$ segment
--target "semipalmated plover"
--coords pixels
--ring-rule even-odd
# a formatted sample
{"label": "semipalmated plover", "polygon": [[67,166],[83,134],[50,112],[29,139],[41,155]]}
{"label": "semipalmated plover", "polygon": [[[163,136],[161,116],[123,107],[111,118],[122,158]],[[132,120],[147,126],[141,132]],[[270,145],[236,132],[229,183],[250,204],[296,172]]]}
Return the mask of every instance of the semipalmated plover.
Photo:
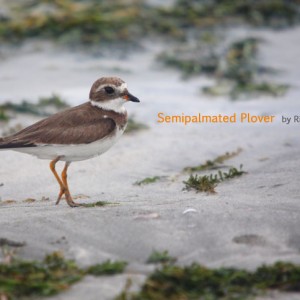
{"label": "semipalmated plover", "polygon": [[[69,206],[74,207],[80,205],[73,201],[69,189],[67,179],[67,171],[71,162],[85,160],[100,155],[108,150],[118,140],[125,130],[127,123],[127,112],[123,104],[128,101],[139,102],[139,99],[128,92],[127,85],[122,79],[114,77],[103,77],[94,82],[91,88],[88,102],[55,114],[32,125],[11,136],[0,138],[0,149],[8,149],[30,154],[42,159],[51,159],[50,168],[60,186],[60,191],[56,203],[57,205],[64,194]],[[55,166],[58,161],[65,161],[65,165],[60,178],[56,171]]]}

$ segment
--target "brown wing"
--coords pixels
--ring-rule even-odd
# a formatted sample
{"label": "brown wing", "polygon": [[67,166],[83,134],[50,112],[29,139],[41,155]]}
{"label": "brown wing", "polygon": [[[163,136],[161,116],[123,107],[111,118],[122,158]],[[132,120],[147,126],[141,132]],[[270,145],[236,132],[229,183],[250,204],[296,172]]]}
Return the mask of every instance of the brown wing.
{"label": "brown wing", "polygon": [[32,147],[36,146],[39,144],[82,144],[94,142],[112,134],[117,126],[115,122],[111,117],[104,118],[97,109],[93,108],[88,102],[84,104],[59,113],[58,113],[36,123],[11,136],[0,139],[0,148],[9,148]]}

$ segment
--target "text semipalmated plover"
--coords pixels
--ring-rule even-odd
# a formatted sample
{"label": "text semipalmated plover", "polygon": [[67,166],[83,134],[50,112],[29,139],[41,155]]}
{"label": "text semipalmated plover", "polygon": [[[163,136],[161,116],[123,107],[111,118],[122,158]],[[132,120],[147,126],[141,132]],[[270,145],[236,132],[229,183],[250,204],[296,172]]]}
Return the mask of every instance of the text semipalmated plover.
{"label": "text semipalmated plover", "polygon": [[[90,91],[90,101],[83,104],[55,114],[32,125],[11,136],[0,138],[0,149],[8,149],[30,154],[42,159],[51,159],[50,168],[60,186],[60,191],[56,203],[57,205],[64,194],[68,205],[72,207],[79,206],[72,199],[69,189],[67,179],[67,171],[71,162],[85,160],[100,155],[105,152],[118,140],[125,130],[127,123],[127,112],[123,104],[128,101],[139,102],[139,99],[128,92],[126,83],[119,78],[113,77],[102,77],[93,84]],[[58,161],[65,161],[65,165],[60,178],[56,171],[55,166]]]}

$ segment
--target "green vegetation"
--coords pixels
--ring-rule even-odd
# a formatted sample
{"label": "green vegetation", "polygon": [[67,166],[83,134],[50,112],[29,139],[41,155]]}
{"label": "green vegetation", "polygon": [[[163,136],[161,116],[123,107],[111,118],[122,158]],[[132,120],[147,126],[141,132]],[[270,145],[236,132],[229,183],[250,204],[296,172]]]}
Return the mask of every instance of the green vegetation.
{"label": "green vegetation", "polygon": [[300,292],[300,266],[282,262],[278,262],[270,266],[262,266],[252,272],[241,269],[229,268],[209,269],[198,264],[194,263],[189,266],[184,267],[171,264],[167,264],[157,269],[151,274],[150,274],[139,292],[132,293],[125,289],[115,300],[163,300],[167,299],[174,300],[185,299],[183,300],[206,299],[251,299],[255,296],[262,294],[269,290],[277,290],[287,292]]}
{"label": "green vegetation", "polygon": [[184,181],[185,187],[184,189],[189,191],[190,190],[195,190],[198,192],[216,193],[214,188],[218,185],[217,184],[222,182],[226,180],[241,176],[242,175],[246,173],[247,172],[242,171],[242,166],[241,164],[239,171],[236,167],[231,167],[228,172],[223,172],[219,170],[217,174],[204,175],[204,176],[195,175],[191,174],[187,181]]}
{"label": "green vegetation", "polygon": [[188,29],[205,30],[226,24],[232,25],[241,24],[246,24],[254,26],[265,26],[275,28],[281,28],[293,25],[299,22],[299,16],[298,3],[287,2],[283,0],[246,1],[214,0],[207,1],[187,0],[178,0],[172,5],[167,7],[149,6],[145,0],[125,1],[117,0],[113,2],[93,0],[82,1],[70,0],[43,1],[33,0],[21,2],[16,5],[11,5],[11,12],[0,20],[0,37],[3,41],[18,42],[27,38],[40,37],[53,39],[74,44],[96,44],[108,42],[120,43],[129,42],[137,43],[143,36],[155,35],[186,39]]}
{"label": "green vegetation", "polygon": [[264,82],[262,83],[251,83],[253,82],[242,84],[237,84],[232,86],[226,85],[229,84],[220,82],[215,85],[216,86],[206,87],[203,88],[203,92],[209,95],[214,96],[220,96],[230,94],[231,99],[235,100],[239,98],[239,97],[243,95],[250,96],[250,95],[254,96],[265,95],[269,96],[278,97],[282,96],[286,93],[289,88],[288,84],[276,84]]}
{"label": "green vegetation", "polygon": [[42,97],[40,98],[38,103],[37,106],[42,107],[52,106],[58,109],[62,109],[70,107],[69,106],[61,97],[56,94],[53,94],[49,97]]}
{"label": "green vegetation", "polygon": [[241,164],[239,169],[238,169],[234,167],[231,167],[228,172],[224,172],[218,171],[219,182],[221,182],[225,180],[235,178],[233,177],[238,177],[242,175],[248,173],[244,171],[242,171],[242,166]]}
{"label": "green vegetation", "polygon": [[167,250],[161,252],[159,251],[154,251],[152,252],[147,260],[147,263],[150,264],[166,264],[166,263],[170,264],[175,263],[177,259],[174,257],[170,256]]}
{"label": "green vegetation", "polygon": [[[49,112],[49,108],[53,107],[54,109],[58,110],[69,107],[70,106],[57,95],[53,94],[52,96],[48,97],[43,97],[39,99],[38,103],[32,103],[26,100],[24,100],[19,104],[8,102],[5,103],[0,105],[0,120],[2,115],[6,116],[9,111],[17,113],[22,113],[31,114],[39,116],[48,116],[52,114],[54,112]],[[6,118],[9,119],[8,115]]]}
{"label": "green vegetation", "polygon": [[215,78],[216,84],[212,86],[204,87],[203,92],[213,96],[224,95],[236,99],[247,96],[267,95],[272,96],[281,96],[287,91],[288,85],[269,82],[262,80],[261,75],[272,73],[270,69],[260,65],[257,54],[260,41],[256,38],[247,38],[230,43],[226,40],[227,28],[242,26],[266,27],[274,29],[280,29],[299,24],[300,17],[299,2],[280,0],[246,1],[214,0],[203,1],[195,0],[178,0],[168,6],[151,6],[146,0],[110,1],[88,0],[84,1],[74,0],[61,0],[49,1],[28,0],[23,2],[11,1],[14,5],[9,5],[10,11],[0,19],[0,42],[18,43],[27,39],[38,38],[50,39],[69,45],[89,46],[93,45],[98,48],[118,44],[115,48],[123,51],[125,46],[138,46],[145,38],[158,37],[181,45],[180,49],[171,50],[168,42],[167,51],[159,55],[159,60],[164,64],[180,70],[184,76],[209,76]]}
{"label": "green vegetation", "polygon": [[[247,299],[261,294],[269,290],[277,290],[287,292],[300,292],[300,266],[285,262],[278,262],[269,266],[264,265],[251,272],[243,269],[227,268],[209,269],[196,263],[186,266],[179,266],[175,263],[176,259],[169,256],[167,251],[159,252],[155,251],[149,256],[148,263],[159,263],[159,267],[150,274],[138,292],[128,292],[129,287],[127,283],[124,291],[114,299],[119,300],[160,300],[169,299],[174,300],[183,299],[187,300],[200,299]],[[127,263],[122,261],[112,262],[108,260],[101,264],[97,264],[84,269],[79,268],[74,261],[65,259],[61,253],[54,252],[42,261],[25,261],[17,259],[7,253],[11,257],[0,264],[0,294],[2,298],[12,300],[51,296],[66,290],[75,283],[80,281],[87,275],[99,276],[106,275],[113,275],[124,272]]]}
{"label": "green vegetation", "polygon": [[81,204],[85,207],[89,207],[87,208],[94,207],[102,207],[108,205],[116,204],[118,203],[114,203],[105,201],[96,201],[98,202],[89,203]]}
{"label": "green vegetation", "polygon": [[195,190],[198,192],[205,192],[210,193],[212,194],[217,192],[215,192],[215,188],[217,185],[218,181],[212,174],[209,176],[205,175],[203,176],[193,175],[191,174],[187,181],[184,181],[185,187],[184,189],[189,191],[190,190],[194,189]]}
{"label": "green vegetation", "polygon": [[84,272],[78,268],[74,262],[66,260],[58,253],[53,253],[53,254],[46,256],[42,262],[30,261],[23,261],[15,260],[10,264],[0,264],[0,293],[7,295],[11,299],[19,299],[25,296],[48,296],[53,295],[61,291],[65,290],[71,285],[83,278]]}
{"label": "green vegetation", "polygon": [[251,37],[236,41],[227,46],[225,50],[223,48],[224,41],[220,40],[219,44],[213,45],[203,42],[191,48],[189,47],[178,50],[173,53],[168,52],[160,55],[158,59],[166,65],[175,68],[181,71],[185,77],[203,75],[215,78],[217,83],[213,86],[205,87],[201,90],[206,94],[213,96],[228,95],[234,100],[246,96],[268,95],[276,97],[284,95],[290,86],[283,84],[277,84],[264,81],[261,82],[260,76],[264,74],[271,74],[275,72],[273,69],[260,65],[257,57],[260,40]]}
{"label": "green vegetation", "polygon": [[161,179],[161,176],[155,176],[153,177],[147,177],[144,179],[140,181],[136,181],[134,184],[134,185],[138,185],[138,186],[150,184],[156,182]]}
{"label": "green vegetation", "polygon": [[142,123],[138,122],[136,122],[131,116],[128,120],[127,126],[125,132],[127,134],[128,134],[138,131],[148,129],[148,126]]}
{"label": "green vegetation", "polygon": [[[208,94],[215,95],[216,88],[220,92],[219,86],[227,83],[230,88],[229,93],[232,99],[236,99],[244,94],[249,95],[268,94],[272,96],[281,96],[287,91],[288,86],[284,84],[276,84],[265,82],[258,82],[259,75],[264,74],[269,74],[275,71],[272,69],[259,65],[257,56],[259,40],[255,38],[246,38],[235,42],[230,45],[224,57],[218,57],[218,66],[214,75],[218,79],[216,85],[212,87],[204,87],[203,91]],[[220,65],[224,63],[224,67]]]}
{"label": "green vegetation", "polygon": [[13,11],[13,18],[9,18],[1,22],[0,27],[0,35],[2,39],[11,42],[19,42],[26,38],[39,37],[46,38],[50,38],[71,44],[97,44],[105,42],[117,42],[132,41],[136,35],[140,35],[138,24],[143,24],[141,21],[141,12],[138,5],[132,6],[121,1],[117,1],[113,4],[109,2],[92,0],[83,2],[83,1],[62,0],[58,1],[40,1],[34,0],[29,2],[25,2]]}
{"label": "green vegetation", "polygon": [[65,259],[60,252],[55,252],[50,255],[46,256],[44,260],[40,262],[36,261],[26,261],[14,259],[8,264],[0,263],[0,295],[3,295],[12,300],[17,299],[23,299],[26,297],[41,296],[49,296],[54,295],[69,288],[73,284],[81,280],[84,276],[88,274],[96,276],[103,275],[108,275],[122,273],[127,263],[121,262],[113,262],[107,261],[102,264],[98,264],[85,269],[80,269],[74,261]]}
{"label": "green vegetation", "polygon": [[169,20],[169,24],[177,24],[178,27],[193,28],[201,29],[221,25],[229,24],[233,25],[246,23],[246,24],[260,27],[264,26],[274,28],[282,28],[293,25],[299,22],[299,11],[296,2],[287,2],[283,0],[271,0],[257,1],[249,0],[241,1],[219,0],[202,1],[196,0],[177,0],[174,5],[169,7],[160,9],[160,16]]}
{"label": "green vegetation", "polygon": [[222,1],[198,1],[178,0],[174,5],[161,11],[161,15],[169,19],[171,24],[177,24],[177,29],[182,31],[182,35],[185,39],[185,43],[172,50],[168,50],[157,57],[164,65],[178,69],[185,78],[192,76],[208,76],[216,79],[216,85],[203,87],[202,91],[206,94],[213,96],[229,96],[232,100],[248,97],[255,97],[259,95],[264,95],[276,97],[284,95],[289,88],[288,84],[278,84],[263,80],[261,75],[266,74],[270,75],[276,71],[259,64],[258,49],[261,41],[253,36],[232,42],[228,42],[226,29],[221,29],[225,25],[245,25],[276,28],[285,28],[300,22],[299,3],[288,3],[284,0],[244,1],[232,1],[228,0]]}
{"label": "green vegetation", "polygon": [[9,117],[3,108],[0,106],[0,121],[4,121],[5,122],[9,120]]}
{"label": "green vegetation", "polygon": [[212,160],[208,160],[203,164],[197,166],[191,167],[186,167],[182,170],[185,172],[193,172],[209,170],[218,169],[225,166],[221,164],[223,164],[225,160],[228,160],[240,154],[242,150],[243,149],[239,148],[235,151],[231,152],[226,152],[225,154],[218,156],[214,159]]}
{"label": "green vegetation", "polygon": [[112,262],[109,260],[107,260],[107,261],[101,264],[94,265],[88,268],[87,271],[88,274],[96,276],[105,275],[114,275],[120,273],[122,273],[127,265],[127,262],[122,261]]}

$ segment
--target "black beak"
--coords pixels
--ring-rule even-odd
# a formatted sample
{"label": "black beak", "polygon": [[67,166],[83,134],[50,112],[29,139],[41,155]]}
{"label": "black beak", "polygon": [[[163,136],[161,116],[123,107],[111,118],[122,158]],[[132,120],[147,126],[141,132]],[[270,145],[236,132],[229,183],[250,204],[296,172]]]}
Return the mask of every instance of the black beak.
{"label": "black beak", "polygon": [[136,97],[129,93],[127,93],[122,97],[128,101],[136,102],[140,102],[140,100]]}

